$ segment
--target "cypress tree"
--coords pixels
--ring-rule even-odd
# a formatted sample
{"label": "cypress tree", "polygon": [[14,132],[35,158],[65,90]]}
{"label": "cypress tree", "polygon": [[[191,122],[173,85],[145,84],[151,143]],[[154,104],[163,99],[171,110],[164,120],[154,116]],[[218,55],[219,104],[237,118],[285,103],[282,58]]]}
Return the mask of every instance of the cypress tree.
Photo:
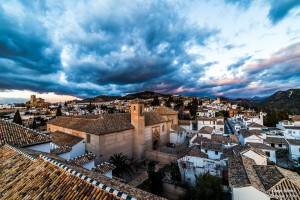
{"label": "cypress tree", "polygon": [[18,124],[22,125],[22,120],[20,115],[19,110],[17,110],[14,116],[13,122],[14,122]]}
{"label": "cypress tree", "polygon": [[59,106],[56,113],[56,116],[62,116],[61,108]]}

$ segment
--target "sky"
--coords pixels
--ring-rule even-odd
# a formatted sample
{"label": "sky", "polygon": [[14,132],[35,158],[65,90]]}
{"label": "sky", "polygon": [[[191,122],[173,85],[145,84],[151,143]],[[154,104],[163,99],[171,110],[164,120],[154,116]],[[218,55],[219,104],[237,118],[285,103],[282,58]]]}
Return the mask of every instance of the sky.
{"label": "sky", "polygon": [[0,103],[6,103],[27,100],[32,93],[51,102],[105,95],[122,95],[149,90],[167,94],[176,94],[202,96],[225,96],[231,98],[261,96],[268,96],[277,91],[300,87],[300,0],[294,0],[213,0],[186,1],[168,0],[135,1],[93,0],[29,1],[7,0],[0,4]]}

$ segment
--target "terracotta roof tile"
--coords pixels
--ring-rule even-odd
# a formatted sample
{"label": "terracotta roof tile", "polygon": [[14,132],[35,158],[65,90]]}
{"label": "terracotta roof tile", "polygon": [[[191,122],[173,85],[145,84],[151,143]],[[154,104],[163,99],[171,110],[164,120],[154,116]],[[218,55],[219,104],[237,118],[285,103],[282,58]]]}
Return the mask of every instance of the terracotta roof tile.
{"label": "terracotta roof tile", "polygon": [[287,139],[288,143],[291,145],[295,145],[300,146],[300,140],[294,139]]}
{"label": "terracotta roof tile", "polygon": [[93,171],[98,172],[102,174],[104,174],[110,171],[111,170],[115,169],[116,167],[116,166],[110,163],[106,162],[103,163],[99,164],[101,165],[98,165],[92,169]]}
{"label": "terracotta roof tile", "polygon": [[61,146],[55,149],[52,149],[50,152],[55,155],[58,155],[66,153],[71,151],[73,149],[71,147],[65,146]]}
{"label": "terracotta roof tile", "polygon": [[169,108],[165,106],[159,106],[155,111],[157,112],[161,115],[177,115],[178,113],[172,109]]}
{"label": "terracotta roof tile", "polygon": [[71,162],[78,165],[82,165],[90,162],[94,160],[97,157],[94,154],[90,153],[80,156],[74,158],[69,161]]}
{"label": "terracotta roof tile", "polygon": [[51,142],[52,138],[46,135],[20,125],[1,119],[0,120],[0,147],[8,143],[8,144],[20,147],[32,146],[33,145]]}
{"label": "terracotta roof tile", "polygon": [[84,138],[79,137],[71,134],[64,133],[59,131],[55,131],[55,132],[50,134],[53,138],[53,139],[52,143],[57,144],[55,145],[61,146],[68,145],[66,146],[72,147],[84,139]]}
{"label": "terracotta roof tile", "polygon": [[274,144],[281,144],[288,145],[287,141],[283,138],[273,137],[266,137],[265,142],[269,143],[269,144],[273,143]]}
{"label": "terracotta roof tile", "polygon": [[185,130],[185,129],[176,124],[172,124],[171,126],[171,130],[172,129],[177,132],[179,133],[187,130]]}
{"label": "terracotta roof tile", "polygon": [[201,128],[198,132],[198,133],[203,134],[212,134],[213,130],[213,128],[208,126],[205,126]]}
{"label": "terracotta roof tile", "polygon": [[216,135],[212,135],[211,138],[212,141],[223,143],[232,143],[239,144],[239,142],[235,140],[230,137],[220,136]]}
{"label": "terracotta roof tile", "polygon": [[59,166],[40,157],[35,160],[28,159],[17,151],[5,146],[0,149],[0,157],[1,169],[0,180],[0,198],[3,199],[80,199],[84,198],[101,199],[120,199],[118,196],[86,180],[81,177],[74,174]]}
{"label": "terracotta roof tile", "polygon": [[276,149],[270,146],[263,143],[246,143],[250,146],[258,149],[269,150],[271,150],[276,151]]}
{"label": "terracotta roof tile", "polygon": [[204,158],[208,158],[208,155],[201,151],[199,147],[197,146],[192,146],[186,155],[186,156],[190,156]]}
{"label": "terracotta roof tile", "polygon": [[207,149],[211,150],[222,151],[223,149],[223,147],[221,143],[211,142],[203,142],[201,145],[201,149]]}
{"label": "terracotta roof tile", "polygon": [[33,150],[24,148],[20,148],[22,151],[34,157],[38,157],[42,154],[78,172],[84,175],[109,187],[131,196],[137,199],[146,200],[151,199],[152,200],[164,199],[148,192],[142,190],[131,186],[127,184],[123,183],[118,180],[112,179],[94,171],[86,169],[82,167],[67,161],[64,159],[55,155],[48,153]]}

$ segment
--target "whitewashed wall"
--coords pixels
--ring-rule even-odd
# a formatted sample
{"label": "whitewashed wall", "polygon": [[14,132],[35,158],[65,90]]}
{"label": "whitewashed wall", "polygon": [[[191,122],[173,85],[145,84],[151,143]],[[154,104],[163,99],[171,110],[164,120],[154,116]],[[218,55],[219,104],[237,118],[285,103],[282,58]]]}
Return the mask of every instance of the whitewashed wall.
{"label": "whitewashed wall", "polygon": [[26,148],[34,150],[39,151],[50,153],[51,148],[50,147],[50,143],[51,142],[47,143],[31,146]]}

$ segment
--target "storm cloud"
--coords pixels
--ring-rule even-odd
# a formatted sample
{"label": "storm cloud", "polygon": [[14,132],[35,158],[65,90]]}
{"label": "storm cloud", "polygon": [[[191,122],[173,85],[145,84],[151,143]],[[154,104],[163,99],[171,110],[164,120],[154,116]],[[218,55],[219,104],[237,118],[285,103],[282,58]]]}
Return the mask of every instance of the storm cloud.
{"label": "storm cloud", "polygon": [[[221,94],[234,96],[238,96],[235,92],[244,89],[254,90],[253,84],[258,84],[257,93],[264,92],[265,87],[273,88],[271,82],[275,77],[277,82],[291,82],[288,86],[282,86],[282,88],[300,86],[295,79],[299,78],[299,60],[294,56],[299,47],[299,43],[295,43],[280,50],[269,58],[257,58],[254,49],[243,55],[238,54],[234,56],[234,52],[251,48],[249,44],[226,38],[226,24],[222,25],[208,19],[214,15],[205,12],[201,5],[192,6],[194,2],[166,1],[99,1],[95,0],[85,1],[66,1],[53,2],[47,1],[31,1],[30,3],[21,1],[6,1],[0,7],[0,90],[30,90],[38,92],[52,92],[80,97],[89,97],[102,94],[111,95],[125,94],[138,91],[151,90],[164,93],[175,93],[202,96],[212,96]],[[272,3],[268,14],[264,20],[271,20],[274,25],[286,17],[289,11],[297,7],[298,1],[289,1],[289,3]],[[225,0],[218,9],[222,10],[223,6],[232,5],[231,9],[245,8],[240,12],[245,12],[253,5],[252,1],[239,1]],[[212,57],[210,51],[215,52],[217,56]],[[231,56],[231,61],[222,62]],[[239,34],[246,32],[242,30],[237,30]],[[293,68],[280,76],[283,71]],[[208,0],[207,4],[214,4]],[[201,14],[208,14],[204,18]],[[243,95],[250,94],[244,91]]]}

